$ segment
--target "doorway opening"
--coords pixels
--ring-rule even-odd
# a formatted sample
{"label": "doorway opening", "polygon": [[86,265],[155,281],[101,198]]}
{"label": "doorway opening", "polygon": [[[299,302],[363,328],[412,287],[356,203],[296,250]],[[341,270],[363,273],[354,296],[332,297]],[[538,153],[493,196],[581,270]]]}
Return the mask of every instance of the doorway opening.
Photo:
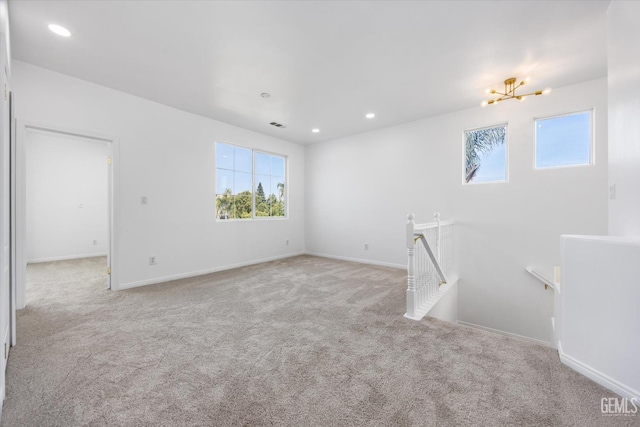
{"label": "doorway opening", "polygon": [[17,130],[16,225],[16,308],[21,309],[29,303],[27,290],[36,297],[49,292],[72,293],[71,287],[84,286],[93,291],[112,288],[113,177],[112,162],[113,139],[85,132],[71,132],[50,127],[18,124]]}

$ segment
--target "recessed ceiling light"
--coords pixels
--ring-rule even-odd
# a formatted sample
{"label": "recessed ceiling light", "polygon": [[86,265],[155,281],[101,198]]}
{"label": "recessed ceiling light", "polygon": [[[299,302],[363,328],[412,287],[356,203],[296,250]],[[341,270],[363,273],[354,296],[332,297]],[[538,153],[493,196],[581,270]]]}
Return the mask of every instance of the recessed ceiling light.
{"label": "recessed ceiling light", "polygon": [[319,129],[315,128],[311,130],[313,131],[311,132],[315,133],[319,133],[320,131]]}
{"label": "recessed ceiling light", "polygon": [[48,27],[52,32],[63,37],[69,37],[71,36],[71,32],[67,29],[61,26],[54,24],[50,24]]}
{"label": "recessed ceiling light", "polygon": [[365,117],[369,119],[374,118],[375,116],[375,114],[373,113],[367,113]]}

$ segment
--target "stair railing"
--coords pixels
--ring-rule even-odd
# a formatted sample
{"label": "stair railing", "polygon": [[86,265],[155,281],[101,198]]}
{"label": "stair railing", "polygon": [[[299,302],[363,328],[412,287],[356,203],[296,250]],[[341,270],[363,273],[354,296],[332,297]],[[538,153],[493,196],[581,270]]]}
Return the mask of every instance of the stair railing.
{"label": "stair railing", "polygon": [[435,213],[433,223],[415,224],[415,214],[409,214],[406,229],[406,237],[408,258],[407,271],[407,312],[405,316],[414,319],[422,318],[441,296],[439,288],[447,283],[446,275],[451,271],[453,260],[453,238],[452,233],[453,221],[440,221],[440,213]]}
{"label": "stair railing", "polygon": [[540,281],[544,286],[546,291],[549,287],[553,290],[559,290],[559,284],[556,279],[552,280],[545,275],[533,266],[529,266],[524,269],[528,272],[534,277]]}

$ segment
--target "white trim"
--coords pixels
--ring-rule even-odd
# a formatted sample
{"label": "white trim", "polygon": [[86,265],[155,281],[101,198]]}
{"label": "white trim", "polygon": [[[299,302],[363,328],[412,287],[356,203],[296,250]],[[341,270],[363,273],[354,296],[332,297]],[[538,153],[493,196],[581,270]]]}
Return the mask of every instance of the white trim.
{"label": "white trim", "polygon": [[[252,171],[251,169],[252,181],[252,198],[251,202],[252,216],[248,218],[218,219],[216,210],[215,223],[242,222],[254,221],[289,220],[289,203],[288,198],[289,190],[289,162],[288,155],[267,151],[220,140],[214,141],[214,162],[215,166],[214,171],[215,181],[214,185],[217,199],[217,173],[218,169],[224,170],[235,173],[235,169],[217,168],[217,144],[221,144],[244,149],[251,151]],[[285,194],[284,200],[285,206],[285,216],[256,216],[255,192],[256,188],[255,181],[256,177],[255,164],[255,156],[256,152],[261,154],[283,158],[285,162]]]}
{"label": "white trim", "polygon": [[[6,395],[7,371],[8,357],[8,353],[11,347],[10,342],[11,337],[10,336],[11,330],[9,323],[6,328],[2,335],[3,335],[2,339],[4,344],[0,350],[2,353],[3,361],[2,359],[3,379],[3,383],[1,384],[0,397],[0,406],[3,406]],[[4,345],[7,346],[5,351]]]}
{"label": "white trim", "polygon": [[[16,194],[15,192],[16,186],[15,182],[16,176],[15,168],[16,164],[16,123],[14,119],[15,114],[14,97],[13,92],[9,91],[10,123],[10,168],[11,172],[10,183],[10,221],[11,259],[10,263],[11,287],[11,298],[10,302],[11,308],[11,347],[15,346],[17,338],[16,317],[17,304],[16,293],[16,271],[15,267],[16,249],[15,237],[16,235],[16,222],[15,218],[16,208]],[[0,421],[1,419],[1,404],[0,406]]]}
{"label": "white trim", "polygon": [[118,138],[99,132],[64,128],[33,122],[16,119],[16,137],[15,178],[16,212],[15,216],[16,222],[15,236],[16,246],[16,255],[13,267],[16,273],[16,309],[23,309],[26,305],[26,168],[26,156],[25,147],[27,136],[27,131],[32,130],[64,135],[107,144],[108,154],[111,158],[111,166],[108,173],[109,192],[108,213],[109,238],[107,244],[108,267],[111,268],[112,273],[109,277],[109,284],[111,289],[118,290],[117,271],[117,223],[119,208],[119,142]]}
{"label": "white trim", "polygon": [[110,147],[111,165],[109,176],[109,232],[110,234],[107,242],[108,248],[108,268],[110,268],[111,273],[109,277],[109,286],[111,290],[115,290],[119,289],[118,272],[118,253],[117,249],[118,235],[115,231],[119,229],[118,224],[120,216],[120,203],[119,199],[120,189],[120,173],[119,169],[120,159],[120,143],[119,138],[114,137],[111,142]]}
{"label": "white trim", "polygon": [[[534,277],[542,283],[547,286],[554,290],[556,290],[557,283],[552,280],[548,279],[545,275],[537,270],[532,266],[528,266],[524,269],[528,272]],[[559,290],[558,288],[558,292],[560,292]]]}
{"label": "white trim", "polygon": [[347,257],[342,256],[325,254],[305,251],[304,254],[319,257],[339,260],[359,263],[394,268],[406,270],[406,265],[403,265],[391,263],[376,261],[363,259]]}
{"label": "white trim", "polygon": [[289,220],[289,217],[285,216],[258,216],[260,217],[244,218],[240,218],[220,219],[216,218],[216,222],[221,223],[239,223],[257,221],[272,221],[285,220]]}
{"label": "white trim", "polygon": [[439,223],[437,222],[424,223],[420,224],[415,224],[414,227],[414,234],[419,234],[421,230],[424,230],[433,228],[437,228],[440,226],[445,227],[443,226],[453,225],[455,224],[454,220],[444,220]]}
{"label": "white trim", "polygon": [[[533,158],[533,170],[536,171],[554,169],[584,167],[595,166],[595,107],[591,107],[586,109],[565,113],[554,114],[550,116],[538,117],[533,118],[534,132],[533,149],[534,147]],[[590,132],[589,151],[589,162],[576,164],[547,166],[539,167],[537,165],[537,137],[538,121],[548,120],[563,117],[581,114],[589,112],[590,127],[589,128]]]}
{"label": "white trim", "polygon": [[631,388],[587,365],[564,353],[560,341],[558,341],[558,352],[562,363],[604,387],[614,392],[623,397],[630,398],[628,399],[635,398],[640,400],[640,392]]}
{"label": "white trim", "polygon": [[550,342],[536,339],[512,333],[475,324],[468,322],[458,320],[457,324],[468,327],[507,336],[531,342],[549,347],[553,347]]}
{"label": "white trim", "polygon": [[56,257],[42,258],[27,260],[26,263],[28,264],[32,264],[48,262],[69,260],[74,259],[101,257],[108,256],[108,252],[104,252],[105,253],[81,254],[64,256]]}
{"label": "white trim", "polygon": [[118,289],[129,289],[144,286],[158,284],[176,280],[200,276],[222,271],[264,263],[277,260],[289,258],[306,254],[303,251],[294,253],[265,258],[239,263],[190,272],[155,278],[120,284]]}
{"label": "white trim", "polygon": [[428,300],[426,304],[418,308],[413,316],[411,316],[406,313],[405,312],[404,317],[409,319],[418,321],[423,319],[442,299],[447,293],[451,289],[458,283],[458,277],[453,277],[447,282],[439,287],[438,291]]}
{"label": "white trim", "polygon": [[[469,186],[485,184],[509,184],[509,157],[510,153],[509,140],[509,125],[508,121],[499,124],[489,125],[471,129],[463,129],[462,134],[462,176],[461,178],[463,187],[465,186]],[[487,129],[501,127],[504,126],[505,130],[505,176],[504,180],[473,182],[466,182],[466,133]]]}
{"label": "white trim", "polygon": [[576,235],[562,234],[561,239],[569,240],[588,241],[594,241],[602,243],[620,245],[636,246],[640,246],[640,238],[633,236],[610,236],[588,235]]}

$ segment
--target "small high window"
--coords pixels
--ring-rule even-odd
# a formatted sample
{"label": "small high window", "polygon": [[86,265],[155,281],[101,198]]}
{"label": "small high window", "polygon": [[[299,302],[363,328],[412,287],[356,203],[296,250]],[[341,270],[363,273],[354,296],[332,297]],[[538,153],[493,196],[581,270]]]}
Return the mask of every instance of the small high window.
{"label": "small high window", "polygon": [[545,118],[535,119],[535,169],[583,165],[589,165],[593,163],[592,148],[592,110]]}
{"label": "small high window", "polygon": [[506,182],[507,178],[507,124],[483,128],[464,131],[465,147],[465,160],[464,183],[471,183]]}

